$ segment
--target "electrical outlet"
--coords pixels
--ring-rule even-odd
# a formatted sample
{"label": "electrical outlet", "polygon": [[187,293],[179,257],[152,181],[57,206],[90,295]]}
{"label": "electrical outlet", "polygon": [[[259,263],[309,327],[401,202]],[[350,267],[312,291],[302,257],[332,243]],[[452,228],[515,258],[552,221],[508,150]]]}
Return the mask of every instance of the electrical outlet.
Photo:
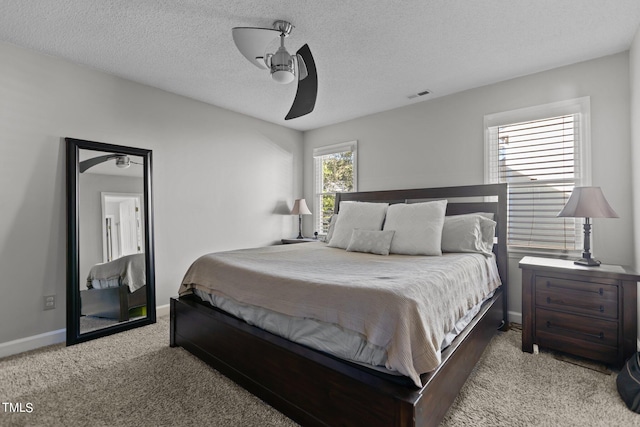
{"label": "electrical outlet", "polygon": [[55,308],[55,300],[56,296],[54,295],[47,295],[49,296],[44,296],[44,310],[56,309]]}

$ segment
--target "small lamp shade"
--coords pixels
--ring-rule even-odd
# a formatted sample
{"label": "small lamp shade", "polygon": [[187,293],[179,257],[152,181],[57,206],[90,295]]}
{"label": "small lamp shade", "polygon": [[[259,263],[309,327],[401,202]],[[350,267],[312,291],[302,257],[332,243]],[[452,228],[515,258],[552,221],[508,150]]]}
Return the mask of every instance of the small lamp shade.
{"label": "small lamp shade", "polygon": [[600,187],[575,187],[570,197],[562,211],[557,216],[562,217],[599,218],[618,218],[617,214],[610,206],[604,196]]}
{"label": "small lamp shade", "polygon": [[306,203],[305,199],[296,199],[293,207],[291,211],[291,215],[299,215],[299,233],[296,239],[303,239],[302,231],[301,227],[302,221],[302,215],[310,215],[313,213],[309,209]]}
{"label": "small lamp shade", "polygon": [[600,261],[592,258],[590,250],[590,239],[591,229],[590,218],[618,218],[618,216],[608,203],[605,198],[600,187],[575,187],[569,199],[557,217],[570,217],[585,218],[584,229],[584,247],[582,257],[580,260],[575,261],[575,264],[591,267],[600,266]]}
{"label": "small lamp shade", "polygon": [[293,215],[308,215],[312,214],[307,205],[305,199],[296,199],[294,203],[294,205],[291,211],[292,216]]}

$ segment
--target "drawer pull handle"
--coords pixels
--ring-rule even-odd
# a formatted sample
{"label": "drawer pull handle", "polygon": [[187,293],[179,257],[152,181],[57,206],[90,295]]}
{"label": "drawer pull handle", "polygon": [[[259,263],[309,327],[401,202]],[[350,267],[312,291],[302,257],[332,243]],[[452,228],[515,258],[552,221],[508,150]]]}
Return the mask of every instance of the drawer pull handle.
{"label": "drawer pull handle", "polygon": [[546,303],[550,305],[554,304],[558,306],[567,306],[571,307],[575,309],[577,308],[590,311],[599,311],[600,313],[604,313],[605,309],[604,305],[595,306],[588,304],[581,304],[575,303],[567,304],[564,300],[560,299],[553,300],[550,296],[546,298]]}
{"label": "drawer pull handle", "polygon": [[561,327],[552,325],[551,321],[547,321],[546,324],[547,328],[553,328],[569,332],[576,334],[579,334],[585,336],[602,340],[604,339],[604,333],[602,332],[597,333],[599,334],[592,334],[576,331],[572,329],[566,328]]}
{"label": "drawer pull handle", "polygon": [[[548,280],[546,282],[546,287],[549,288],[557,288],[561,289],[578,290],[574,288],[567,286],[563,286],[560,284],[555,284]],[[604,288],[600,287],[597,291],[592,288],[591,290],[587,289],[580,289],[580,292],[596,293],[600,295],[601,296],[603,296],[605,291]]]}

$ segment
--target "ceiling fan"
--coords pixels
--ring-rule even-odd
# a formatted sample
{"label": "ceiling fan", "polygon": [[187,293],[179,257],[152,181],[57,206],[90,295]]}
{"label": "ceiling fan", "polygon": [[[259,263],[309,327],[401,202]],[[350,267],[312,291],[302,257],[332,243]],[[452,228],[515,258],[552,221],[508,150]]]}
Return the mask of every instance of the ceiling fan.
{"label": "ceiling fan", "polygon": [[[294,26],[285,20],[276,20],[273,24],[273,28],[237,27],[232,29],[233,39],[239,51],[252,63],[260,69],[269,69],[273,80],[282,84],[289,84],[297,78],[298,84],[296,95],[292,106],[284,120],[289,120],[303,116],[313,111],[317,95],[317,74],[314,60],[307,43],[303,46],[293,55],[289,54],[284,45],[284,39],[289,36]],[[280,40],[280,46],[275,53],[267,53],[266,49],[278,36]]]}
{"label": "ceiling fan", "polygon": [[134,162],[130,160],[129,156],[120,154],[107,154],[109,155],[100,156],[82,161],[79,164],[79,172],[82,173],[90,168],[99,164],[110,160],[115,159],[115,165],[120,168],[128,168],[132,164],[142,165],[140,163]]}

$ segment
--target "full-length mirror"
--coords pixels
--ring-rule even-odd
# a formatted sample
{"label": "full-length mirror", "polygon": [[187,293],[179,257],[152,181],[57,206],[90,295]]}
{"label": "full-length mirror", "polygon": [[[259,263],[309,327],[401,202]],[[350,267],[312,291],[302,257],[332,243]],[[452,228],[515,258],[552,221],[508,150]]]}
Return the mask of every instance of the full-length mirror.
{"label": "full-length mirror", "polygon": [[69,345],[156,322],[154,275],[152,187],[151,150],[66,138],[67,156],[67,208],[68,240],[67,251],[67,344]]}

